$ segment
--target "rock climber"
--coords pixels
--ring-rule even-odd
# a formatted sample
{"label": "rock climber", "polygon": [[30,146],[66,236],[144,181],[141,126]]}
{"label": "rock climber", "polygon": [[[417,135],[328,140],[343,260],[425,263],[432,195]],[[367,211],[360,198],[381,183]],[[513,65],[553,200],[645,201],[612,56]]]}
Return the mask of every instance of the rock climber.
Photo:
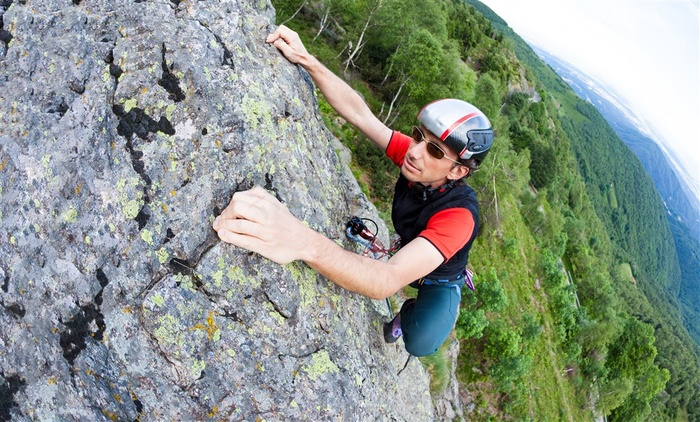
{"label": "rock climber", "polygon": [[230,203],[212,224],[221,240],[258,253],[280,264],[301,260],[344,289],[375,299],[385,299],[408,285],[418,289],[416,298],[406,300],[393,321],[384,324],[384,340],[393,344],[402,335],[407,352],[417,357],[434,353],[452,331],[457,318],[469,252],[478,230],[478,206],[475,191],[463,181],[478,167],[492,146],[493,134],[488,118],[472,104],[456,99],[443,99],[428,104],[417,114],[418,126],[414,126],[410,136],[390,129],[375,116],[357,92],[307,52],[297,33],[282,25],[266,38],[266,42],[272,44],[291,62],[302,66],[309,74],[328,102],[346,121],[355,126],[400,168],[392,205],[392,222],[403,246],[387,261],[374,260],[344,249],[330,239],[308,227],[295,217],[275,197],[258,187],[234,194]]}

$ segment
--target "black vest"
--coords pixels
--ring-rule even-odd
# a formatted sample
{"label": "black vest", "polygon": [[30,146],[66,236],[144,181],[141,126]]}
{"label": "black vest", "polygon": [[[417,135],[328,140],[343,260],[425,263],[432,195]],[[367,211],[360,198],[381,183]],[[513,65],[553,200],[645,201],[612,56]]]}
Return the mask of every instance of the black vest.
{"label": "black vest", "polygon": [[435,189],[426,189],[422,187],[414,186],[402,175],[400,175],[395,187],[392,212],[392,222],[397,233],[401,238],[401,244],[405,245],[414,239],[426,228],[428,220],[438,212],[450,208],[465,208],[471,212],[474,220],[474,230],[469,240],[463,248],[425,277],[429,279],[452,279],[463,273],[467,264],[469,251],[478,231],[478,204],[475,191],[461,180],[447,186]]}

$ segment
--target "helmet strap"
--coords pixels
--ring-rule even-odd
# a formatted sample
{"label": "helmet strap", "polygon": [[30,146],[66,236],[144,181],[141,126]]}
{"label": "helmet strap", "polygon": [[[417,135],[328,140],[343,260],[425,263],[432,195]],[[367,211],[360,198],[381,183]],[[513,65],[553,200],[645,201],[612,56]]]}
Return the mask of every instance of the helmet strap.
{"label": "helmet strap", "polygon": [[449,182],[442,185],[438,187],[434,188],[424,185],[419,182],[409,182],[409,188],[411,188],[415,195],[424,202],[431,198],[435,192],[443,192],[454,187],[456,182],[455,180],[450,180]]}

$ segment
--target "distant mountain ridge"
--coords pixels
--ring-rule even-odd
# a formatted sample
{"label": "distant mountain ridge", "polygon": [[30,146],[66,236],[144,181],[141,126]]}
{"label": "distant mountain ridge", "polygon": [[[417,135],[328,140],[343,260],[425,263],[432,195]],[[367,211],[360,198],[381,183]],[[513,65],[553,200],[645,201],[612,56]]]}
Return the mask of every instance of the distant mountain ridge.
{"label": "distant mountain ridge", "polygon": [[672,163],[674,160],[668,156],[674,153],[661,148],[660,143],[651,138],[653,131],[640,116],[625,103],[612,88],[589,76],[569,63],[533,45],[533,50],[566,81],[579,96],[593,104],[600,112],[620,138],[634,153],[639,159],[652,180],[663,200],[670,216],[684,225],[695,239],[700,240],[700,202],[689,185],[684,180]]}

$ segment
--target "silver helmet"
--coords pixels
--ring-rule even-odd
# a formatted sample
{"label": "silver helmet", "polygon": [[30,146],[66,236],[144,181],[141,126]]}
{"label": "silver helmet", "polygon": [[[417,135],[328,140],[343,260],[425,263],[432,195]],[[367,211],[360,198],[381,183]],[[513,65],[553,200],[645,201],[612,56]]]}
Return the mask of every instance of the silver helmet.
{"label": "silver helmet", "polygon": [[479,163],[485,158],[493,142],[494,135],[489,121],[485,114],[471,104],[457,99],[441,99],[433,102],[425,106],[418,114],[417,119],[424,127],[445,143],[463,159],[474,159]]}

